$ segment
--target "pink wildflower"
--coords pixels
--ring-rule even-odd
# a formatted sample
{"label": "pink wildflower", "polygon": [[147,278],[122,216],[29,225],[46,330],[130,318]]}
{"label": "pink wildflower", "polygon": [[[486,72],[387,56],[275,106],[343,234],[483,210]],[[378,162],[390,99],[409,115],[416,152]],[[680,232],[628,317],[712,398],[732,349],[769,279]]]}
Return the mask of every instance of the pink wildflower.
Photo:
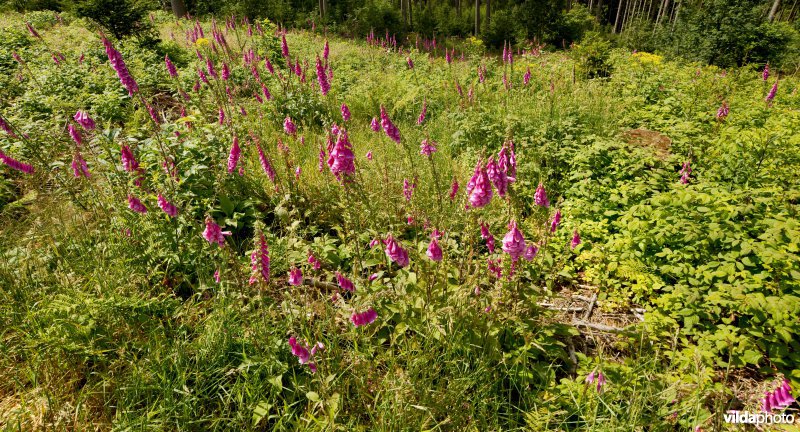
{"label": "pink wildflower", "polygon": [[336,277],[339,287],[346,291],[355,292],[355,286],[353,282],[337,271],[336,273]]}
{"label": "pink wildflower", "polygon": [[227,165],[228,173],[233,173],[236,168],[240,158],[241,152],[238,141],[238,137],[234,136],[233,142],[229,154],[228,161]]}
{"label": "pink wildflower", "polygon": [[82,145],[82,139],[80,134],[76,127],[72,124],[68,124],[68,130],[69,134],[78,147]]}
{"label": "pink wildflower", "polygon": [[351,321],[355,327],[359,327],[371,324],[373,322],[377,319],[377,312],[373,308],[369,308],[367,311],[359,313],[353,313],[351,317]]}
{"label": "pink wildflower", "polygon": [[302,284],[303,278],[302,270],[296,267],[292,267],[289,272],[288,283],[294,286],[298,286]]}
{"label": "pink wildflower", "polygon": [[319,270],[321,267],[321,262],[315,257],[311,251],[308,252],[308,257],[307,262],[313,266],[311,267],[315,270]]}
{"label": "pink wildflower", "polygon": [[143,214],[147,212],[147,210],[145,206],[141,203],[141,201],[132,195],[128,195],[128,207],[135,212]]}
{"label": "pink wildflower", "polygon": [[416,185],[415,183],[409,183],[408,179],[404,179],[403,186],[403,193],[404,197],[407,202],[410,202]]}
{"label": "pink wildflower", "polygon": [[113,68],[116,72],[121,83],[131,96],[138,91],[138,85],[131,75],[120,53],[116,50],[108,39],[102,36],[102,41],[105,47],[106,53]]}
{"label": "pink wildflower", "polygon": [[513,261],[517,261],[525,252],[526,247],[524,238],[515,221],[512,221],[509,226],[510,230],[503,238],[503,244],[502,248],[504,252],[508,253],[511,257]]}
{"label": "pink wildflower", "polygon": [[331,87],[325,71],[319,58],[317,58],[316,63],[316,69],[318,84],[321,92],[323,96],[327,95]]}
{"label": "pink wildflower", "polygon": [[346,177],[351,176],[355,173],[355,166],[354,164],[355,156],[352,151],[352,147],[349,141],[347,133],[345,130],[341,130],[338,136],[336,143],[331,150],[328,160],[328,164],[333,174],[341,181]]}
{"label": "pink wildflower", "polygon": [[264,234],[260,233],[257,239],[256,249],[251,254],[251,269],[253,272],[249,280],[250,285],[257,283],[259,278],[265,283],[269,283],[269,277],[270,261],[268,247]]}
{"label": "pink wildflower", "polygon": [[426,156],[430,157],[432,153],[436,152],[437,150],[436,146],[436,142],[427,138],[422,141],[420,148],[420,154]]}
{"label": "pink wildflower", "polygon": [[351,114],[349,109],[347,105],[344,103],[342,103],[341,108],[341,114],[344,121],[347,122],[351,118]]}
{"label": "pink wildflower", "polygon": [[96,129],[96,125],[93,119],[89,116],[87,112],[78,110],[73,118],[79,124],[80,124],[83,129],[88,131]]}
{"label": "pink wildflower", "polygon": [[457,180],[454,176],[451,186],[449,197],[451,201],[454,200],[457,194],[459,189],[459,185]]}
{"label": "pink wildflower", "polygon": [[407,251],[390,235],[384,242],[386,246],[385,251],[388,257],[399,266],[402,268],[407,266],[409,263],[409,256]]}
{"label": "pink wildflower", "polygon": [[381,104],[381,124],[385,133],[388,137],[394,141],[399,144],[401,140],[400,132],[388,116],[386,109]]}
{"label": "pink wildflower", "polygon": [[442,250],[438,243],[437,239],[433,238],[431,241],[427,249],[426,254],[431,260],[437,262],[441,261],[443,257]]}
{"label": "pink wildflower", "polygon": [[287,116],[284,121],[284,130],[286,134],[291,135],[295,135],[297,131],[296,125],[293,122],[291,118]]}
{"label": "pink wildflower", "polygon": [[163,195],[159,194],[158,197],[158,205],[165,213],[171,217],[175,217],[177,215],[178,211],[176,206],[166,200],[166,199]]}
{"label": "pink wildflower", "polygon": [[581,242],[581,238],[577,229],[573,231],[573,236],[571,240],[571,248],[573,249],[578,246]]}
{"label": "pink wildflower", "polygon": [[550,232],[553,233],[555,232],[561,220],[561,213],[559,209],[557,209],[551,221],[550,228]]}
{"label": "pink wildflower", "polygon": [[205,221],[206,226],[204,231],[202,235],[208,242],[212,244],[216,243],[221,247],[223,247],[225,241],[224,236],[232,235],[230,231],[222,231],[219,225],[216,224],[214,220],[209,217],[207,217]]}
{"label": "pink wildflower", "polygon": [[469,202],[473,207],[478,208],[485,206],[490,202],[493,194],[485,166],[484,168],[481,162],[477,163],[473,177],[470,180],[467,187],[467,194]]}
{"label": "pink wildflower", "polygon": [[534,195],[534,201],[536,205],[544,207],[549,207],[550,203],[547,197],[547,194],[541,182],[537,188]]}
{"label": "pink wildflower", "polygon": [[71,166],[73,173],[76,178],[82,176],[86,178],[90,177],[86,161],[82,157],[79,151],[76,151],[73,157],[72,161]]}
{"label": "pink wildflower", "polygon": [[418,117],[417,122],[418,125],[422,125],[425,120],[427,111],[427,102],[428,101],[424,100],[422,109]]}
{"label": "pink wildflower", "polygon": [[33,173],[34,169],[32,166],[21,162],[7,155],[0,151],[0,161],[11,168],[21,172],[29,174]]}

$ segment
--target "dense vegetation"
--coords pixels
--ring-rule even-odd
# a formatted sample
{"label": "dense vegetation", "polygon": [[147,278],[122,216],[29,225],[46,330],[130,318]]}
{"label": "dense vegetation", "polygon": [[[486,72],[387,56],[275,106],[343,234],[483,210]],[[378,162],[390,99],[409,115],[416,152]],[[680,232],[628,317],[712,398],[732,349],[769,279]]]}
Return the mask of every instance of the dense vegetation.
{"label": "dense vegetation", "polygon": [[497,50],[509,43],[513,49],[528,49],[543,44],[562,49],[585,38],[602,38],[622,48],[639,50],[727,67],[749,63],[767,63],[794,71],[800,68],[800,9],[796,0],[591,0],[581,2],[566,0],[421,0],[123,0],[0,0],[0,7],[22,10],[50,9],[70,12],[93,19],[113,30],[116,37],[145,31],[147,11],[155,9],[172,10],[176,16],[192,15],[245,16],[269,19],[284,26],[310,29],[322,26],[330,32],[362,38],[370,32],[387,33],[402,44],[408,38],[441,49],[455,41],[471,36],[480,38],[486,47]]}
{"label": "dense vegetation", "polygon": [[309,29],[284,32],[269,21],[234,17],[194,21],[155,11],[142,29],[121,40],[74,13],[38,12],[0,16],[0,351],[0,423],[9,430],[507,430],[723,430],[726,409],[797,411],[786,399],[765,407],[764,393],[800,388],[800,99],[797,76],[761,64],[724,68],[616,48],[597,35],[566,50],[505,49],[502,58],[487,56],[479,39],[468,39],[446,54],[376,31],[367,41],[342,39]]}

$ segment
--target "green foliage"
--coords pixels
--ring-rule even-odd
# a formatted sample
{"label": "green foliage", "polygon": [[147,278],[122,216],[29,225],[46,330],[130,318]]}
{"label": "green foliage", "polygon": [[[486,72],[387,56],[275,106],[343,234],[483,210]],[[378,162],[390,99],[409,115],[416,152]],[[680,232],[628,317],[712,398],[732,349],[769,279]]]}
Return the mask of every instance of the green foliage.
{"label": "green foliage", "polygon": [[589,32],[583,38],[570,52],[578,65],[578,72],[582,75],[589,78],[606,77],[611,73],[609,61],[611,44],[598,33],[594,32]]}
{"label": "green foliage", "polygon": [[403,40],[404,26],[399,12],[387,0],[368,0],[360,7],[353,11],[348,33],[353,36],[366,35],[373,31],[379,34],[387,31],[391,34],[395,34],[399,40]]}
{"label": "green foliage", "polygon": [[[516,55],[512,66],[484,56],[480,39],[465,40],[465,60],[446,61],[415,49],[400,54],[354,41],[302,31],[287,32],[291,55],[306,71],[305,79],[286,68],[274,24],[262,19],[263,37],[228,29],[228,49],[178,37],[193,21],[175,21],[163,12],[153,16],[161,34],[176,33],[176,40],[145,48],[130,38],[115,42],[141,91],[131,98],[108,63],[101,42],[83,19],[62,23],[45,13],[29,16],[41,24],[43,41],[26,35],[19,15],[9,15],[10,31],[1,33],[3,116],[21,135],[0,134],[0,150],[35,167],[33,175],[0,166],[0,402],[0,423],[30,429],[327,430],[691,430],[725,430],[719,415],[730,409],[756,410],[764,389],[781,376],[800,383],[800,227],[797,215],[800,150],[797,77],[782,76],[775,101],[763,101],[773,79],[764,84],[755,66],[729,69],[667,60],[655,54],[617,49],[590,30],[569,52]],[[506,196],[467,211],[465,190],[475,165],[514,142],[518,170]],[[348,131],[357,173],[348,181],[338,181],[325,162],[334,123]],[[584,312],[552,310],[586,292],[597,295],[594,324],[626,327],[612,336],[575,323]],[[512,219],[538,251],[535,259],[511,262],[501,243]],[[313,65],[326,40],[330,43],[331,93],[320,95]],[[65,129],[79,108],[98,122],[77,147]],[[587,11],[575,7],[561,29],[549,27],[546,37],[592,29]],[[512,39],[518,44],[538,31],[528,24],[556,10],[520,11]],[[402,133],[400,144],[369,128],[382,105]],[[379,241],[391,233],[409,253],[409,266],[392,264]],[[230,79],[213,78],[191,91],[207,60],[230,67]],[[324,343],[307,365],[299,362],[286,341],[292,335],[302,344]],[[374,4],[368,19],[403,27],[392,5]],[[433,228],[442,232],[443,261],[435,262],[425,256]],[[222,247],[203,238],[206,217],[226,231]],[[74,177],[70,164],[78,151],[87,161],[91,178]],[[127,171],[119,164],[122,145],[129,146],[141,170]],[[377,321],[355,328],[350,316],[372,307]],[[269,253],[268,281],[258,269],[262,233]],[[484,222],[498,244],[493,254],[479,232]],[[537,185],[546,187],[550,208],[534,204]],[[149,211],[141,215],[128,208],[128,195],[135,195]],[[436,141],[437,151],[429,157],[419,154],[422,139]],[[501,279],[489,274],[487,259],[501,258]],[[599,371],[609,380],[601,389],[584,378]],[[160,209],[159,195],[178,207],[174,218]],[[353,281],[355,292],[338,289],[337,272]],[[287,284],[288,271],[302,269],[303,285]],[[177,79],[166,74],[164,53],[179,67]],[[283,132],[287,115],[299,126],[296,137]],[[229,168],[234,138],[242,151],[234,169]],[[723,100],[731,107],[727,119],[714,118]],[[241,58],[251,49],[263,59],[248,65]],[[679,182],[683,162],[693,167],[686,184]],[[403,198],[404,180],[416,185],[410,200]],[[514,20],[500,8],[494,15],[498,24]],[[454,178],[462,187],[451,200],[448,190]],[[27,66],[5,59],[15,49]],[[563,218],[553,231],[550,223],[557,208]],[[263,83],[273,99],[257,101]],[[468,16],[446,24],[469,28]],[[342,120],[341,104],[348,104],[353,117]],[[571,248],[572,232],[579,232],[583,243]],[[270,58],[277,73],[266,72],[263,58]],[[416,123],[423,104],[428,107],[425,122]],[[52,61],[53,51],[65,54],[60,66]],[[146,105],[152,106],[161,123],[153,123]],[[309,252],[322,264],[317,270],[308,262]],[[442,4],[424,13],[444,15]],[[439,18],[418,24],[435,29]],[[212,24],[199,20],[208,36]]]}
{"label": "green foliage", "polygon": [[141,36],[147,34],[149,30],[145,17],[150,6],[149,2],[142,2],[138,0],[79,0],[74,6],[75,13],[79,16],[92,19],[118,39],[128,36]]}

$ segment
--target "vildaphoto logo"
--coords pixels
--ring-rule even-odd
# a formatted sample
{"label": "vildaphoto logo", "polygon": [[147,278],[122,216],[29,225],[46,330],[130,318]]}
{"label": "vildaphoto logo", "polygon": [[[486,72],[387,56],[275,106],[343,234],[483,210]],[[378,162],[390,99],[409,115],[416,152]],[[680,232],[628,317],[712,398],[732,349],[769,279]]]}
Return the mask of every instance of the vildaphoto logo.
{"label": "vildaphoto logo", "polygon": [[783,413],[775,414],[763,412],[755,413],[744,411],[729,411],[723,415],[725,423],[738,424],[752,424],[756,425],[767,424],[795,424],[795,416],[792,414]]}

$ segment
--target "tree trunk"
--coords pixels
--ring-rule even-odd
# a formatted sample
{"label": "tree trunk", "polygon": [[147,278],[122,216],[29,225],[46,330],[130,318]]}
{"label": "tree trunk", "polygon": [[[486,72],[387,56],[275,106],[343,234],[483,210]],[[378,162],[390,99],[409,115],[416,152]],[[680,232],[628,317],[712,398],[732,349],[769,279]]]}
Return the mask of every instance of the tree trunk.
{"label": "tree trunk", "polygon": [[620,15],[621,10],[623,6],[623,1],[625,0],[619,0],[618,7],[616,13],[616,17],[614,23],[614,28],[612,33],[617,33],[618,26]]}
{"label": "tree trunk", "polygon": [[478,37],[480,33],[480,21],[481,16],[480,9],[480,0],[475,0],[475,27],[474,32],[476,37]]}
{"label": "tree trunk", "polygon": [[177,18],[181,18],[185,16],[187,12],[186,7],[183,0],[171,0],[171,5],[173,13]]}
{"label": "tree trunk", "polygon": [[413,28],[413,0],[408,0],[409,21],[409,25]]}
{"label": "tree trunk", "polygon": [[491,0],[486,0],[486,9],[485,26],[488,28],[490,24],[491,16]]}
{"label": "tree trunk", "polygon": [[771,22],[773,21],[776,13],[779,6],[780,0],[774,0],[768,16],[768,20]]}
{"label": "tree trunk", "polygon": [[[797,6],[797,0],[795,0],[791,9],[788,15],[787,20],[787,21],[791,21],[794,19],[796,4]],[[783,15],[783,9],[781,12],[781,15]],[[783,18],[783,16],[780,17]]]}
{"label": "tree trunk", "polygon": [[676,6],[675,8],[675,12],[674,17],[672,23],[672,31],[674,31],[675,25],[677,23],[679,16],[680,9],[682,2],[680,1],[678,1]]}

